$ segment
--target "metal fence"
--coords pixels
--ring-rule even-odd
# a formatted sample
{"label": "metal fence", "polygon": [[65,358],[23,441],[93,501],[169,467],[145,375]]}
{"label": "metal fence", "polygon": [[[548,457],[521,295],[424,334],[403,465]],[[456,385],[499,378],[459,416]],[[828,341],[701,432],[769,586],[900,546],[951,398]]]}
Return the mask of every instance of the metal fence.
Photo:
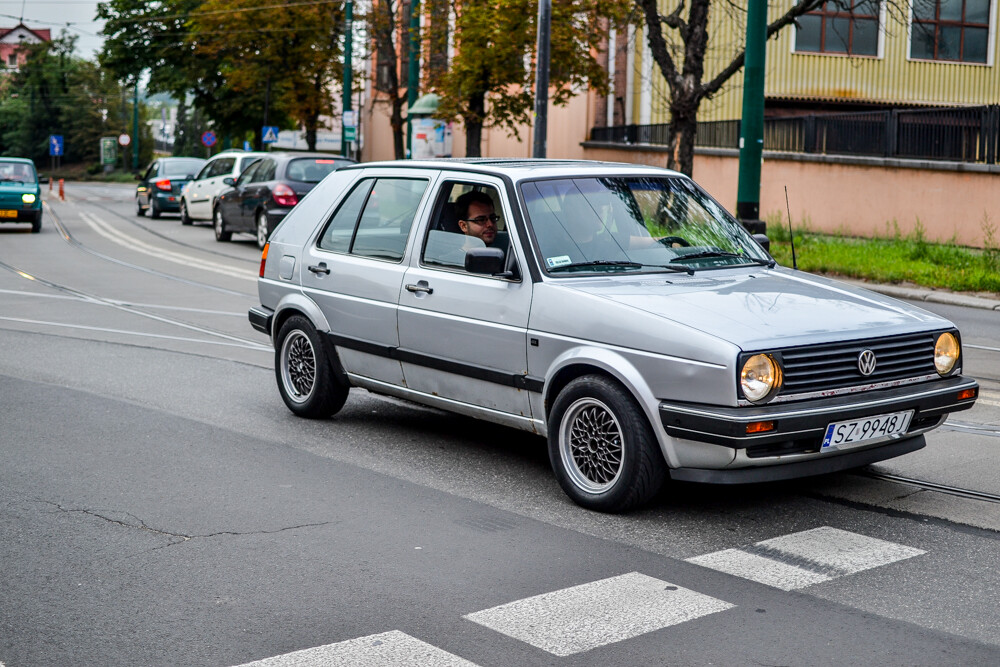
{"label": "metal fence", "polygon": [[[1000,163],[1000,105],[978,107],[879,111],[813,115],[764,119],[764,150],[833,155],[853,155],[995,164]],[[665,145],[669,142],[669,124],[596,127],[591,130],[591,140],[615,143]],[[739,148],[740,120],[700,122],[697,128],[696,145],[700,147]]]}

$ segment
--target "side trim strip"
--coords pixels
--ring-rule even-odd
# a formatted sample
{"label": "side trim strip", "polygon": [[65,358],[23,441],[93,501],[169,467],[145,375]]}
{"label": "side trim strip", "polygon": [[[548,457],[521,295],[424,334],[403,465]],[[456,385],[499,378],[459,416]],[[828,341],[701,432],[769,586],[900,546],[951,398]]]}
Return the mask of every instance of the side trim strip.
{"label": "side trim strip", "polygon": [[396,360],[475,379],[538,393],[542,392],[544,385],[544,379],[523,374],[510,373],[445,359],[397,347],[374,343],[332,333],[327,335],[335,346]]}

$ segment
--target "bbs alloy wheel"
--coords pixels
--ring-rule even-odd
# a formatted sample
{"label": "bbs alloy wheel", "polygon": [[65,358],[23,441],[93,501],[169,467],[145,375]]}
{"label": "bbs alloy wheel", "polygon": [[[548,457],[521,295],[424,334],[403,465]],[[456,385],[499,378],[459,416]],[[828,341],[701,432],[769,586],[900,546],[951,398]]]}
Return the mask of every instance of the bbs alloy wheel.
{"label": "bbs alloy wheel", "polygon": [[325,347],[319,334],[308,319],[300,315],[294,315],[282,324],[275,342],[275,372],[279,391],[287,407],[297,415],[310,418],[326,418],[336,413],[345,404],[349,391],[349,387],[336,369],[340,367],[330,355],[335,353]]}
{"label": "bbs alloy wheel", "polygon": [[621,512],[649,501],[658,492],[667,476],[666,464],[649,421],[632,394],[614,379],[600,375],[588,375],[572,380],[557,396],[548,417],[548,440],[550,461],[560,486],[578,504],[589,509],[607,512]]}

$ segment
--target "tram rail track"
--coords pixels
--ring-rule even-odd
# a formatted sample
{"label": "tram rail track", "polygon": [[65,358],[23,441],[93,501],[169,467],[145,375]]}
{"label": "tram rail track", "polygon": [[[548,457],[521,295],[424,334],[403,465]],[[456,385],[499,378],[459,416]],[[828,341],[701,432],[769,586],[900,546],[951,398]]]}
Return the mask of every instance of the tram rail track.
{"label": "tram rail track", "polygon": [[868,478],[896,483],[953,496],[993,503],[1000,503],[1000,494],[980,491],[944,484],[927,481],[889,473],[883,473],[872,470],[865,470],[855,474]]}

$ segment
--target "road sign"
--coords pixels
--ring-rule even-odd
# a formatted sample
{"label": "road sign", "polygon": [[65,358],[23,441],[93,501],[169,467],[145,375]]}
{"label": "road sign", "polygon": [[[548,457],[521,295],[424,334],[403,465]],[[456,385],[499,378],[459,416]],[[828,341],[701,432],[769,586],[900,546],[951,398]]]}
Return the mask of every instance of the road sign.
{"label": "road sign", "polygon": [[252,147],[250,142],[246,140],[244,140],[243,145],[243,149],[246,151],[251,151]]}
{"label": "road sign", "polygon": [[205,131],[201,136],[201,142],[207,147],[211,147],[217,142],[217,138],[214,132],[210,131]]}
{"label": "road sign", "polygon": [[113,137],[102,137],[100,140],[101,165],[114,165],[117,160],[117,152],[116,139]]}
{"label": "road sign", "polygon": [[262,143],[273,143],[278,141],[279,127],[277,126],[263,126],[262,135]]}
{"label": "road sign", "polygon": [[356,127],[351,126],[347,127],[345,126],[343,129],[344,136],[343,137],[344,141],[352,142],[356,140]]}
{"label": "road sign", "polygon": [[356,112],[352,110],[344,110],[343,115],[342,123],[345,128],[350,127],[356,127]]}
{"label": "road sign", "polygon": [[50,135],[49,140],[49,156],[62,156],[64,153],[64,139],[62,135]]}
{"label": "road sign", "polygon": [[128,146],[131,140],[129,135],[125,133],[119,134],[118,141],[119,145],[123,146]]}

